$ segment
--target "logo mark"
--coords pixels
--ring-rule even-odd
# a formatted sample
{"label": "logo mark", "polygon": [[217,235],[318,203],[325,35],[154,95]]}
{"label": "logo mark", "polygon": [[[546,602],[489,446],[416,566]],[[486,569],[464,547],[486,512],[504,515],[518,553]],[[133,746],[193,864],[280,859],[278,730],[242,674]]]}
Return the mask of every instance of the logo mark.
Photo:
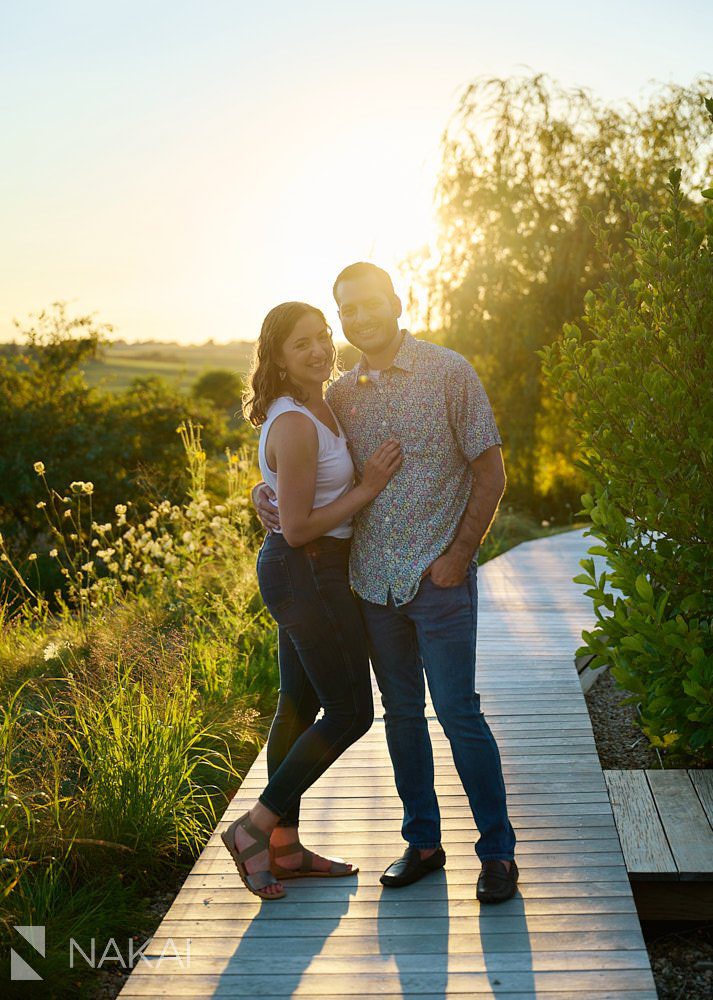
{"label": "logo mark", "polygon": [[[42,981],[42,977],[13,949],[11,949],[11,981]],[[44,958],[45,954],[45,926],[23,926],[13,925],[15,930]]]}

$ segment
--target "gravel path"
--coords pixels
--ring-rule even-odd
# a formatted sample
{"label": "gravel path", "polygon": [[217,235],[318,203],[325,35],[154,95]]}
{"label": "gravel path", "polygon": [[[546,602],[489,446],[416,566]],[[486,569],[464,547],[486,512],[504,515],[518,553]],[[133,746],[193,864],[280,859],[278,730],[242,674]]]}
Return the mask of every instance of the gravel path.
{"label": "gravel path", "polygon": [[591,720],[600,761],[603,769],[618,769],[661,768],[658,756],[636,724],[636,709],[634,705],[622,704],[628,695],[619,688],[608,670],[599,676],[585,696]]}

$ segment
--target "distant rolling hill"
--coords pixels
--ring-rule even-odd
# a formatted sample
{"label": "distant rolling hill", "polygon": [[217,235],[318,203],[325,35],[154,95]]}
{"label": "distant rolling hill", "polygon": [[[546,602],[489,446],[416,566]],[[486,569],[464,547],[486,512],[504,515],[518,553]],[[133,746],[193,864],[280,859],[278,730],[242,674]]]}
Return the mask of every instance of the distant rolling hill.
{"label": "distant rolling hill", "polygon": [[87,381],[90,385],[117,391],[127,388],[134,378],[157,376],[187,391],[198,377],[206,371],[214,369],[226,369],[244,375],[249,368],[254,350],[254,343],[238,341],[227,344],[182,345],[156,342],[126,343],[119,341],[107,345],[101,349],[99,358],[85,365],[84,370]]}
{"label": "distant rolling hill", "polygon": [[[84,364],[83,369],[88,385],[112,391],[124,391],[134,379],[152,376],[160,377],[183,391],[189,391],[199,376],[209,370],[224,369],[245,376],[250,367],[255,346],[253,342],[235,341],[225,344],[180,345],[176,343],[152,342],[127,343],[119,340],[103,346],[97,358]],[[359,356],[356,349],[345,343],[337,344],[342,367],[346,370],[355,364]],[[23,347],[11,342],[0,345],[0,355],[10,358],[22,354]]]}
{"label": "distant rolling hill", "polygon": [[[208,370],[225,369],[245,375],[250,367],[255,346],[253,342],[236,341],[226,344],[183,345],[158,342],[128,343],[117,341],[103,347],[99,358],[84,366],[85,377],[90,385],[102,387],[112,391],[120,391],[127,388],[134,378],[152,376],[159,376],[176,386],[187,391],[201,374]],[[340,360],[344,368],[353,367],[358,357],[358,351],[346,344],[339,344]]]}

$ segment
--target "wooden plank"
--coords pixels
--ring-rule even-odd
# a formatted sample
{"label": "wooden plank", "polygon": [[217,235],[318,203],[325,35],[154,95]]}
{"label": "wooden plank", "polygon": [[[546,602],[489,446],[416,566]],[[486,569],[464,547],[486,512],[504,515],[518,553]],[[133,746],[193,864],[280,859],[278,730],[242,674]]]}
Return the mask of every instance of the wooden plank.
{"label": "wooden plank", "polygon": [[[591,828],[587,825],[568,832],[559,827],[545,829],[538,832],[528,826],[518,836],[518,855],[523,856],[535,856],[550,851],[581,852],[618,851],[619,841],[614,831],[608,827]],[[349,834],[349,844],[364,853],[372,847],[389,850],[393,855],[400,843],[392,831],[378,833],[368,830],[361,831],[355,830]],[[304,842],[309,839],[313,848],[322,853],[326,850],[331,857],[337,849],[341,850],[345,842],[345,833],[316,833],[308,839],[303,829]],[[465,850],[461,843],[455,843],[451,847],[448,842],[450,838],[444,837],[448,855],[452,857],[457,856],[456,851],[461,854],[472,854],[472,840]],[[459,837],[460,842],[474,831],[464,822]],[[221,844],[219,835],[214,834],[207,846],[217,847]],[[221,829],[226,828],[223,822]]]}
{"label": "wooden plank", "polygon": [[[508,810],[511,818],[524,817],[566,817],[574,814],[578,816],[597,815],[611,815],[611,808],[608,801],[578,804],[575,808],[562,803],[531,804],[520,806],[515,802]],[[306,799],[301,808],[301,815],[327,819],[338,818],[349,820],[354,817],[363,816],[371,801],[367,799],[362,801],[354,800],[344,805],[334,806],[315,804]],[[384,819],[400,821],[402,817],[402,809],[395,803],[378,807],[380,816]],[[453,804],[441,807],[441,816],[448,818],[462,815],[463,805]],[[231,820],[237,818],[244,809],[241,804],[240,808],[230,810],[225,816]]]}
{"label": "wooden plank", "polygon": [[713,879],[713,831],[686,770],[647,770],[646,775],[681,879]]}
{"label": "wooden plank", "polygon": [[[548,882],[540,880],[531,882],[524,872],[519,882],[518,898],[532,901],[537,900],[578,898],[582,896],[580,880]],[[280,905],[288,906],[290,900],[315,899],[344,899],[345,890],[341,882],[306,880],[299,885],[290,886],[290,893]],[[214,890],[227,888],[232,891],[240,891],[233,872],[219,874],[189,874],[184,884],[184,889]],[[601,898],[624,897],[631,900],[631,890],[627,879],[617,878],[616,880],[602,881],[592,880],[587,883],[587,899],[595,902]],[[415,900],[444,898],[443,884],[435,879],[425,879],[418,883],[400,890],[399,895],[405,893]],[[358,883],[350,888],[349,894],[351,899],[380,899],[384,891],[376,880],[372,884]],[[447,887],[447,898],[451,900],[472,899],[474,894],[473,879],[458,883],[448,880]]]}
{"label": "wooden plank", "polygon": [[397,972],[354,975],[311,975],[307,972],[285,975],[273,970],[267,976],[264,970],[258,975],[246,974],[229,966],[222,973],[185,976],[166,974],[164,966],[158,968],[155,976],[142,970],[135,978],[134,989],[157,990],[156,996],[185,995],[188,989],[213,989],[216,997],[243,997],[256,998],[270,995],[290,997],[322,997],[326,995],[366,997],[379,997],[384,995],[417,996],[427,993],[467,996],[492,996],[494,986],[502,994],[521,993],[540,996],[545,991],[577,990],[584,996],[601,987],[622,992],[628,990],[644,990],[650,986],[650,975],[644,970],[608,970],[545,972],[519,972],[499,971],[495,973],[451,973],[445,966],[441,972],[421,973]]}
{"label": "wooden plank", "polygon": [[616,824],[628,872],[632,878],[659,878],[678,879],[678,871],[668,844],[645,773],[641,770],[606,770],[604,774],[612,805]]}
{"label": "wooden plank", "polygon": [[[589,931],[540,933],[517,930],[490,941],[490,956],[524,953],[530,958],[542,952],[554,951],[563,954],[581,951],[593,951],[605,957],[610,952],[627,951],[635,960],[646,959],[646,950],[641,948],[641,931]],[[439,934],[400,935],[386,940],[374,935],[345,937],[337,933],[325,939],[310,937],[296,937],[289,947],[289,957],[343,957],[382,956],[387,946],[389,955],[402,956],[417,954],[436,956],[444,954],[444,937]],[[168,940],[172,941],[180,955],[186,953],[186,943],[190,941],[190,953],[198,955],[233,955],[239,947],[241,957],[266,959],[274,956],[276,947],[273,939],[249,935],[238,941],[230,935],[214,935],[190,938],[176,933],[165,935],[161,932],[155,939],[163,947]],[[466,955],[472,960],[484,955],[479,935],[450,933],[448,937],[448,956]]]}
{"label": "wooden plank", "polygon": [[[585,866],[591,867],[616,865],[621,863],[621,850],[617,844],[616,850],[597,850],[589,852],[582,851],[577,847],[570,851],[560,850],[560,844],[550,845],[550,851],[554,847],[556,851],[549,854],[538,845],[524,847],[517,855],[522,858],[521,870],[525,871],[531,865],[550,868]],[[350,858],[359,863],[369,863],[371,868],[383,868],[395,860],[393,847],[378,845],[371,845],[350,853]],[[447,848],[447,856],[453,867],[467,865],[475,870],[480,871],[480,862],[475,856],[472,843],[456,843]],[[203,855],[208,859],[222,859],[226,851],[222,846],[207,847]]]}
{"label": "wooden plank", "polygon": [[[222,902],[217,902],[204,893],[198,896],[177,899],[166,914],[165,920],[179,921],[192,919],[199,906],[204,920],[223,920],[232,919],[250,922],[251,931],[264,921],[292,924],[296,919],[312,921],[336,920],[379,920],[379,926],[386,916],[410,925],[415,914],[420,918],[444,918],[448,920],[477,919],[481,910],[473,892],[470,900],[444,900],[394,901],[387,906],[380,901],[356,902],[352,898],[322,902],[293,900],[280,906],[268,915],[265,911],[244,900],[244,893],[238,893],[237,889]],[[514,913],[518,919],[524,914],[528,919],[535,918],[537,925],[541,926],[541,918],[567,917],[578,927],[578,918],[589,919],[592,915],[607,917],[624,913],[635,917],[637,908],[626,898],[615,897],[604,904],[583,899],[558,901],[556,906],[552,901],[533,901],[521,911],[501,910],[489,917],[493,927],[499,922],[507,921],[511,925]],[[550,928],[543,926],[543,930],[559,928],[555,925]]]}
{"label": "wooden plank", "polygon": [[689,770],[688,775],[697,793],[710,824],[713,826],[713,770],[707,769],[702,769],[698,770]]}
{"label": "wooden plank", "polygon": [[[298,914],[289,921],[244,919],[204,915],[200,907],[201,920],[194,917],[176,918],[167,915],[161,925],[162,934],[169,937],[178,936],[186,937],[239,936],[249,933],[252,938],[260,937],[291,942],[295,937],[326,938],[339,925],[340,937],[376,935],[380,938],[429,933],[449,936],[449,918],[411,916],[407,919],[380,915],[377,919],[364,919],[342,920],[340,914],[328,919],[311,919]],[[584,913],[582,914],[540,916],[534,925],[522,917],[517,921],[488,918],[485,928],[475,937],[511,935],[519,922],[522,927],[522,933],[539,932],[635,931],[640,926],[635,914],[610,914]]]}
{"label": "wooden plank", "polygon": [[[330,995],[357,997],[380,997],[386,995],[413,997],[445,990],[452,996],[492,996],[494,985],[502,995],[530,991],[531,996],[540,996],[543,991],[579,990],[580,994],[605,986],[611,990],[645,989],[649,985],[646,971],[635,969],[606,969],[548,972],[511,972],[507,970],[495,972],[452,972],[448,969],[413,973],[399,969],[389,972],[379,971],[357,975],[343,974],[313,974],[303,971],[286,975],[272,970],[268,976],[264,971],[251,974],[229,966],[220,973],[169,978],[177,980],[178,996],[192,996],[190,990],[213,987],[215,997],[262,997],[269,996],[302,997],[322,997]],[[144,971],[144,965],[136,978],[150,990],[158,988],[160,997],[171,995],[164,991],[168,978],[165,963],[153,973]]]}
{"label": "wooden plank", "polygon": [[[622,1000],[659,1000],[655,988],[620,991],[616,987],[612,989],[562,990],[558,988],[545,990],[540,986],[535,995],[532,990],[502,993],[499,989],[496,995],[492,992],[486,996],[506,996],[508,1000],[543,1000]],[[165,989],[161,983],[152,992],[143,981],[138,987],[139,991],[122,992],[121,996],[151,996],[158,997],[175,995],[193,997],[197,1000],[210,1000],[213,996],[229,997],[233,995],[227,986],[228,992],[213,992],[214,987],[207,983],[203,983],[203,989],[183,990],[175,994],[167,982]],[[379,993],[379,1000],[404,1000],[405,996],[418,997],[418,1000],[451,1000],[456,997],[462,1000],[464,994],[460,992],[453,992],[449,989],[441,989],[436,993],[428,993],[422,992],[405,994],[400,989],[398,993]],[[259,1000],[284,1000],[285,994],[264,993]],[[342,1000],[342,994],[320,994],[319,1000]]]}
{"label": "wooden plank", "polygon": [[[322,885],[317,880],[307,893],[287,895],[280,905],[269,911],[256,900],[250,902],[241,886],[229,886],[206,890],[184,887],[169,911],[174,916],[181,912],[180,907],[199,906],[212,910],[216,907],[231,906],[236,917],[249,915],[256,919],[291,919],[299,906],[311,917],[331,916],[336,905],[341,904],[345,897],[344,889],[332,894],[318,893]],[[514,913],[530,915],[570,913],[588,912],[605,913],[633,913],[635,909],[633,902],[628,896],[601,896],[594,898],[570,897],[508,901],[492,911],[492,919],[512,919]],[[401,893],[393,894],[394,898],[387,901],[389,913],[395,915],[417,912],[422,916],[471,915],[477,913],[479,908],[472,889],[457,900],[449,894],[446,899],[441,891],[437,897],[403,897]],[[374,892],[369,896],[355,887],[356,891],[349,894],[349,909],[344,918],[378,916],[378,909],[382,904],[383,892]]]}

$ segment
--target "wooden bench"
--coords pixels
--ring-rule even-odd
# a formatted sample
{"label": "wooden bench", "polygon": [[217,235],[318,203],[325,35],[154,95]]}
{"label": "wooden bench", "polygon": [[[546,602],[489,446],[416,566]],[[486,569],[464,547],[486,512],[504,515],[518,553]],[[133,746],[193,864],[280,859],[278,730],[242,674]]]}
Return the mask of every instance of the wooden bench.
{"label": "wooden bench", "polygon": [[666,770],[605,770],[604,774],[620,841],[639,914],[642,919],[713,920],[713,770]]}

